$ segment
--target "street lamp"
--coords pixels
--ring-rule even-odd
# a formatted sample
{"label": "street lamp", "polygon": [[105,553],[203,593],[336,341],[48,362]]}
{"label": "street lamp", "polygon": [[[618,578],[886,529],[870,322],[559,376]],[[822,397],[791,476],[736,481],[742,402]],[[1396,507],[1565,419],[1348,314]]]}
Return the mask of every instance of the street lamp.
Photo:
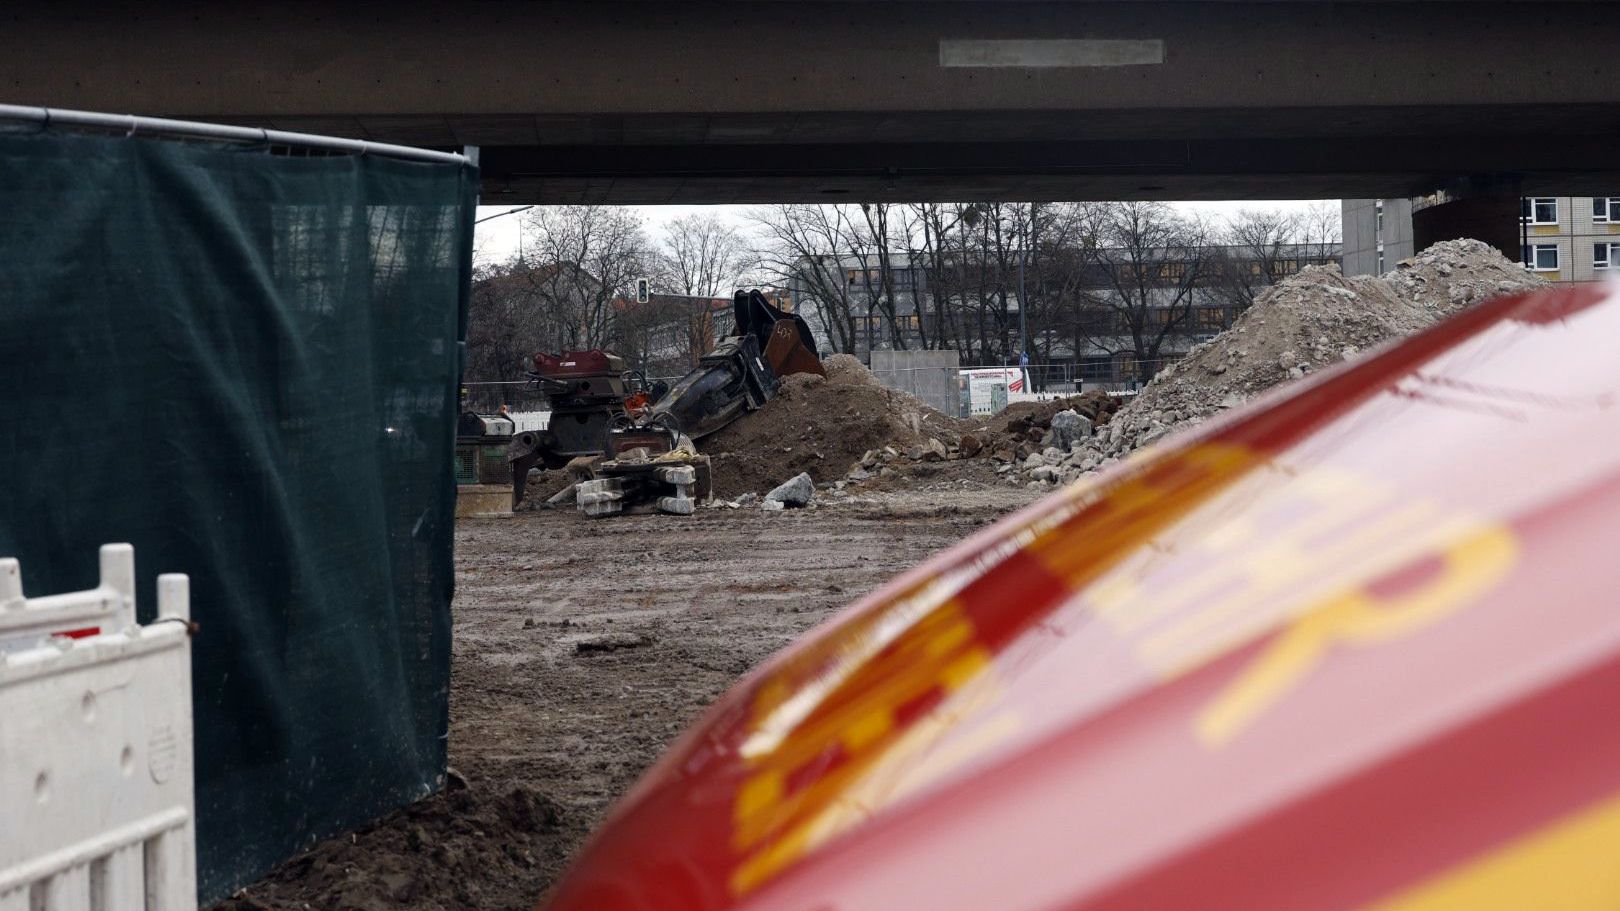
{"label": "street lamp", "polygon": [[[1027,309],[1026,284],[1025,275],[1031,231],[1035,214],[1035,205],[1032,201],[1029,205],[1028,219],[1023,226],[1023,237],[1020,245],[1019,268],[1019,291],[1018,295],[1020,327],[1019,354],[1018,362],[1022,373],[1028,362]],[[1026,391],[1034,391],[1032,383],[1026,382]]]}
{"label": "street lamp", "polygon": [[536,207],[534,204],[520,207],[507,210],[507,211],[476,219],[474,224],[480,224],[498,218],[519,213]]}

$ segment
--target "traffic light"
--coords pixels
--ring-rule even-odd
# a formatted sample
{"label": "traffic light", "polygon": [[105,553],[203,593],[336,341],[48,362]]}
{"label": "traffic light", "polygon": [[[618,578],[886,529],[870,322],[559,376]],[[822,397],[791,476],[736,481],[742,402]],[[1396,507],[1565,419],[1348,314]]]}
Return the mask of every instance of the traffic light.
{"label": "traffic light", "polygon": [[649,301],[650,295],[650,281],[646,278],[641,278],[636,281],[636,299],[638,303],[645,303]]}

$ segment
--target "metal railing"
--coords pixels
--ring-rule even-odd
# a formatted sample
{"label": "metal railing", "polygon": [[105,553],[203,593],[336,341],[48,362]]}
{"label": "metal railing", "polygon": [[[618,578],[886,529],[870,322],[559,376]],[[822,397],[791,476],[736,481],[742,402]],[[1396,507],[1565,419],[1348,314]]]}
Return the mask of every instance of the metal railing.
{"label": "metal railing", "polygon": [[466,156],[455,153],[346,138],[267,129],[130,115],[0,104],[0,119],[38,123],[43,129],[58,126],[119,132],[129,136],[141,135],[204,139],[324,150],[339,153],[382,156],[398,159],[460,164],[469,163]]}
{"label": "metal railing", "polygon": [[465,382],[461,384],[462,393],[461,410],[490,414],[500,412],[503,407],[510,412],[532,412],[549,410],[549,404],[544,394],[526,380],[513,381],[493,381]]}

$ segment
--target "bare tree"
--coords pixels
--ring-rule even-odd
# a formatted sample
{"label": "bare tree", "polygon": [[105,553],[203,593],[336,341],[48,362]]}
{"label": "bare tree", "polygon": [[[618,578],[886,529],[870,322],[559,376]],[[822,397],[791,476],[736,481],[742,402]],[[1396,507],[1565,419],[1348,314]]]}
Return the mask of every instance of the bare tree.
{"label": "bare tree", "polygon": [[596,206],[539,207],[526,215],[523,228],[528,258],[535,264],[522,271],[545,318],[545,337],[539,342],[556,350],[600,347],[610,338],[616,313],[614,299],[622,297],[631,283],[649,270],[650,251],[638,217],[624,207]]}
{"label": "bare tree", "polygon": [[1339,255],[1342,238],[1343,215],[1341,206],[1337,201],[1324,200],[1311,203],[1301,217],[1299,227],[1300,243],[1308,245],[1313,259],[1320,261],[1331,259]]}
{"label": "bare tree", "polygon": [[1296,246],[1300,238],[1302,218],[1279,209],[1265,210],[1244,209],[1228,220],[1223,236],[1220,261],[1212,269],[1211,287],[1222,299],[1239,308],[1248,308],[1261,291],[1277,282],[1293,268],[1285,268],[1284,263],[1299,256]]}
{"label": "bare tree", "polygon": [[[954,265],[952,261],[950,233],[957,223],[943,204],[924,203],[905,207],[901,216],[904,222],[903,236],[907,238],[909,260],[914,274],[913,305],[924,348],[947,348],[955,345],[958,329],[949,292]],[[918,283],[926,286],[928,308],[924,308],[924,294]]]}
{"label": "bare tree", "polygon": [[762,243],[757,253],[758,268],[765,277],[795,290],[795,308],[827,339],[835,352],[857,351],[861,321],[869,317],[857,303],[850,272],[859,269],[863,274],[874,258],[868,235],[860,229],[850,206],[797,204],[755,208],[748,216]]}
{"label": "bare tree", "polygon": [[[1071,316],[1090,299],[1085,293],[1086,283],[1094,274],[1096,205],[1088,203],[1047,203],[1030,205],[1026,287],[1030,354],[1035,363],[1050,363],[1056,359],[1055,347],[1073,336]],[[1050,377],[1041,374],[1033,379],[1043,385]]]}
{"label": "bare tree", "polygon": [[1177,214],[1167,205],[1155,202],[1121,202],[1104,205],[1097,214],[1098,254],[1094,264],[1103,286],[1092,293],[1095,311],[1109,313],[1108,335],[1092,334],[1092,343],[1113,353],[1120,353],[1111,340],[1115,331],[1135,360],[1140,380],[1147,381],[1158,371],[1167,340],[1191,332],[1196,289],[1204,282],[1212,263],[1209,226]]}
{"label": "bare tree", "polygon": [[665,226],[658,258],[659,263],[658,284],[662,289],[685,295],[711,298],[727,295],[742,284],[752,265],[750,251],[738,229],[710,214],[694,214],[672,221]]}
{"label": "bare tree", "polygon": [[529,284],[520,271],[524,267],[515,262],[481,266],[474,271],[468,317],[466,381],[509,381],[522,379],[544,333],[544,317],[535,295],[529,292]]}
{"label": "bare tree", "polygon": [[892,258],[894,239],[891,235],[889,217],[891,206],[885,203],[861,203],[859,207],[865,224],[865,241],[860,247],[873,251],[877,265],[877,269],[861,268],[861,276],[868,305],[865,325],[868,351],[875,347],[874,338],[877,323],[881,322],[890,347],[900,351],[907,348],[907,334],[902,327],[895,292],[895,285]]}

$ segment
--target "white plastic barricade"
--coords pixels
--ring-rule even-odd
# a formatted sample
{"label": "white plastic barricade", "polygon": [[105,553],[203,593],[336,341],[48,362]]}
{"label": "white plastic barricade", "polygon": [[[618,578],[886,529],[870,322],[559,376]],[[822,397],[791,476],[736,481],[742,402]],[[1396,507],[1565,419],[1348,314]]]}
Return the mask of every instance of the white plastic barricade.
{"label": "white plastic barricade", "polygon": [[29,599],[23,596],[18,561],[0,558],[0,911],[175,911],[196,908],[188,576],[173,573],[158,577],[158,621],[143,627],[135,623],[134,553],[127,543],[102,547],[100,585],[93,590]]}

